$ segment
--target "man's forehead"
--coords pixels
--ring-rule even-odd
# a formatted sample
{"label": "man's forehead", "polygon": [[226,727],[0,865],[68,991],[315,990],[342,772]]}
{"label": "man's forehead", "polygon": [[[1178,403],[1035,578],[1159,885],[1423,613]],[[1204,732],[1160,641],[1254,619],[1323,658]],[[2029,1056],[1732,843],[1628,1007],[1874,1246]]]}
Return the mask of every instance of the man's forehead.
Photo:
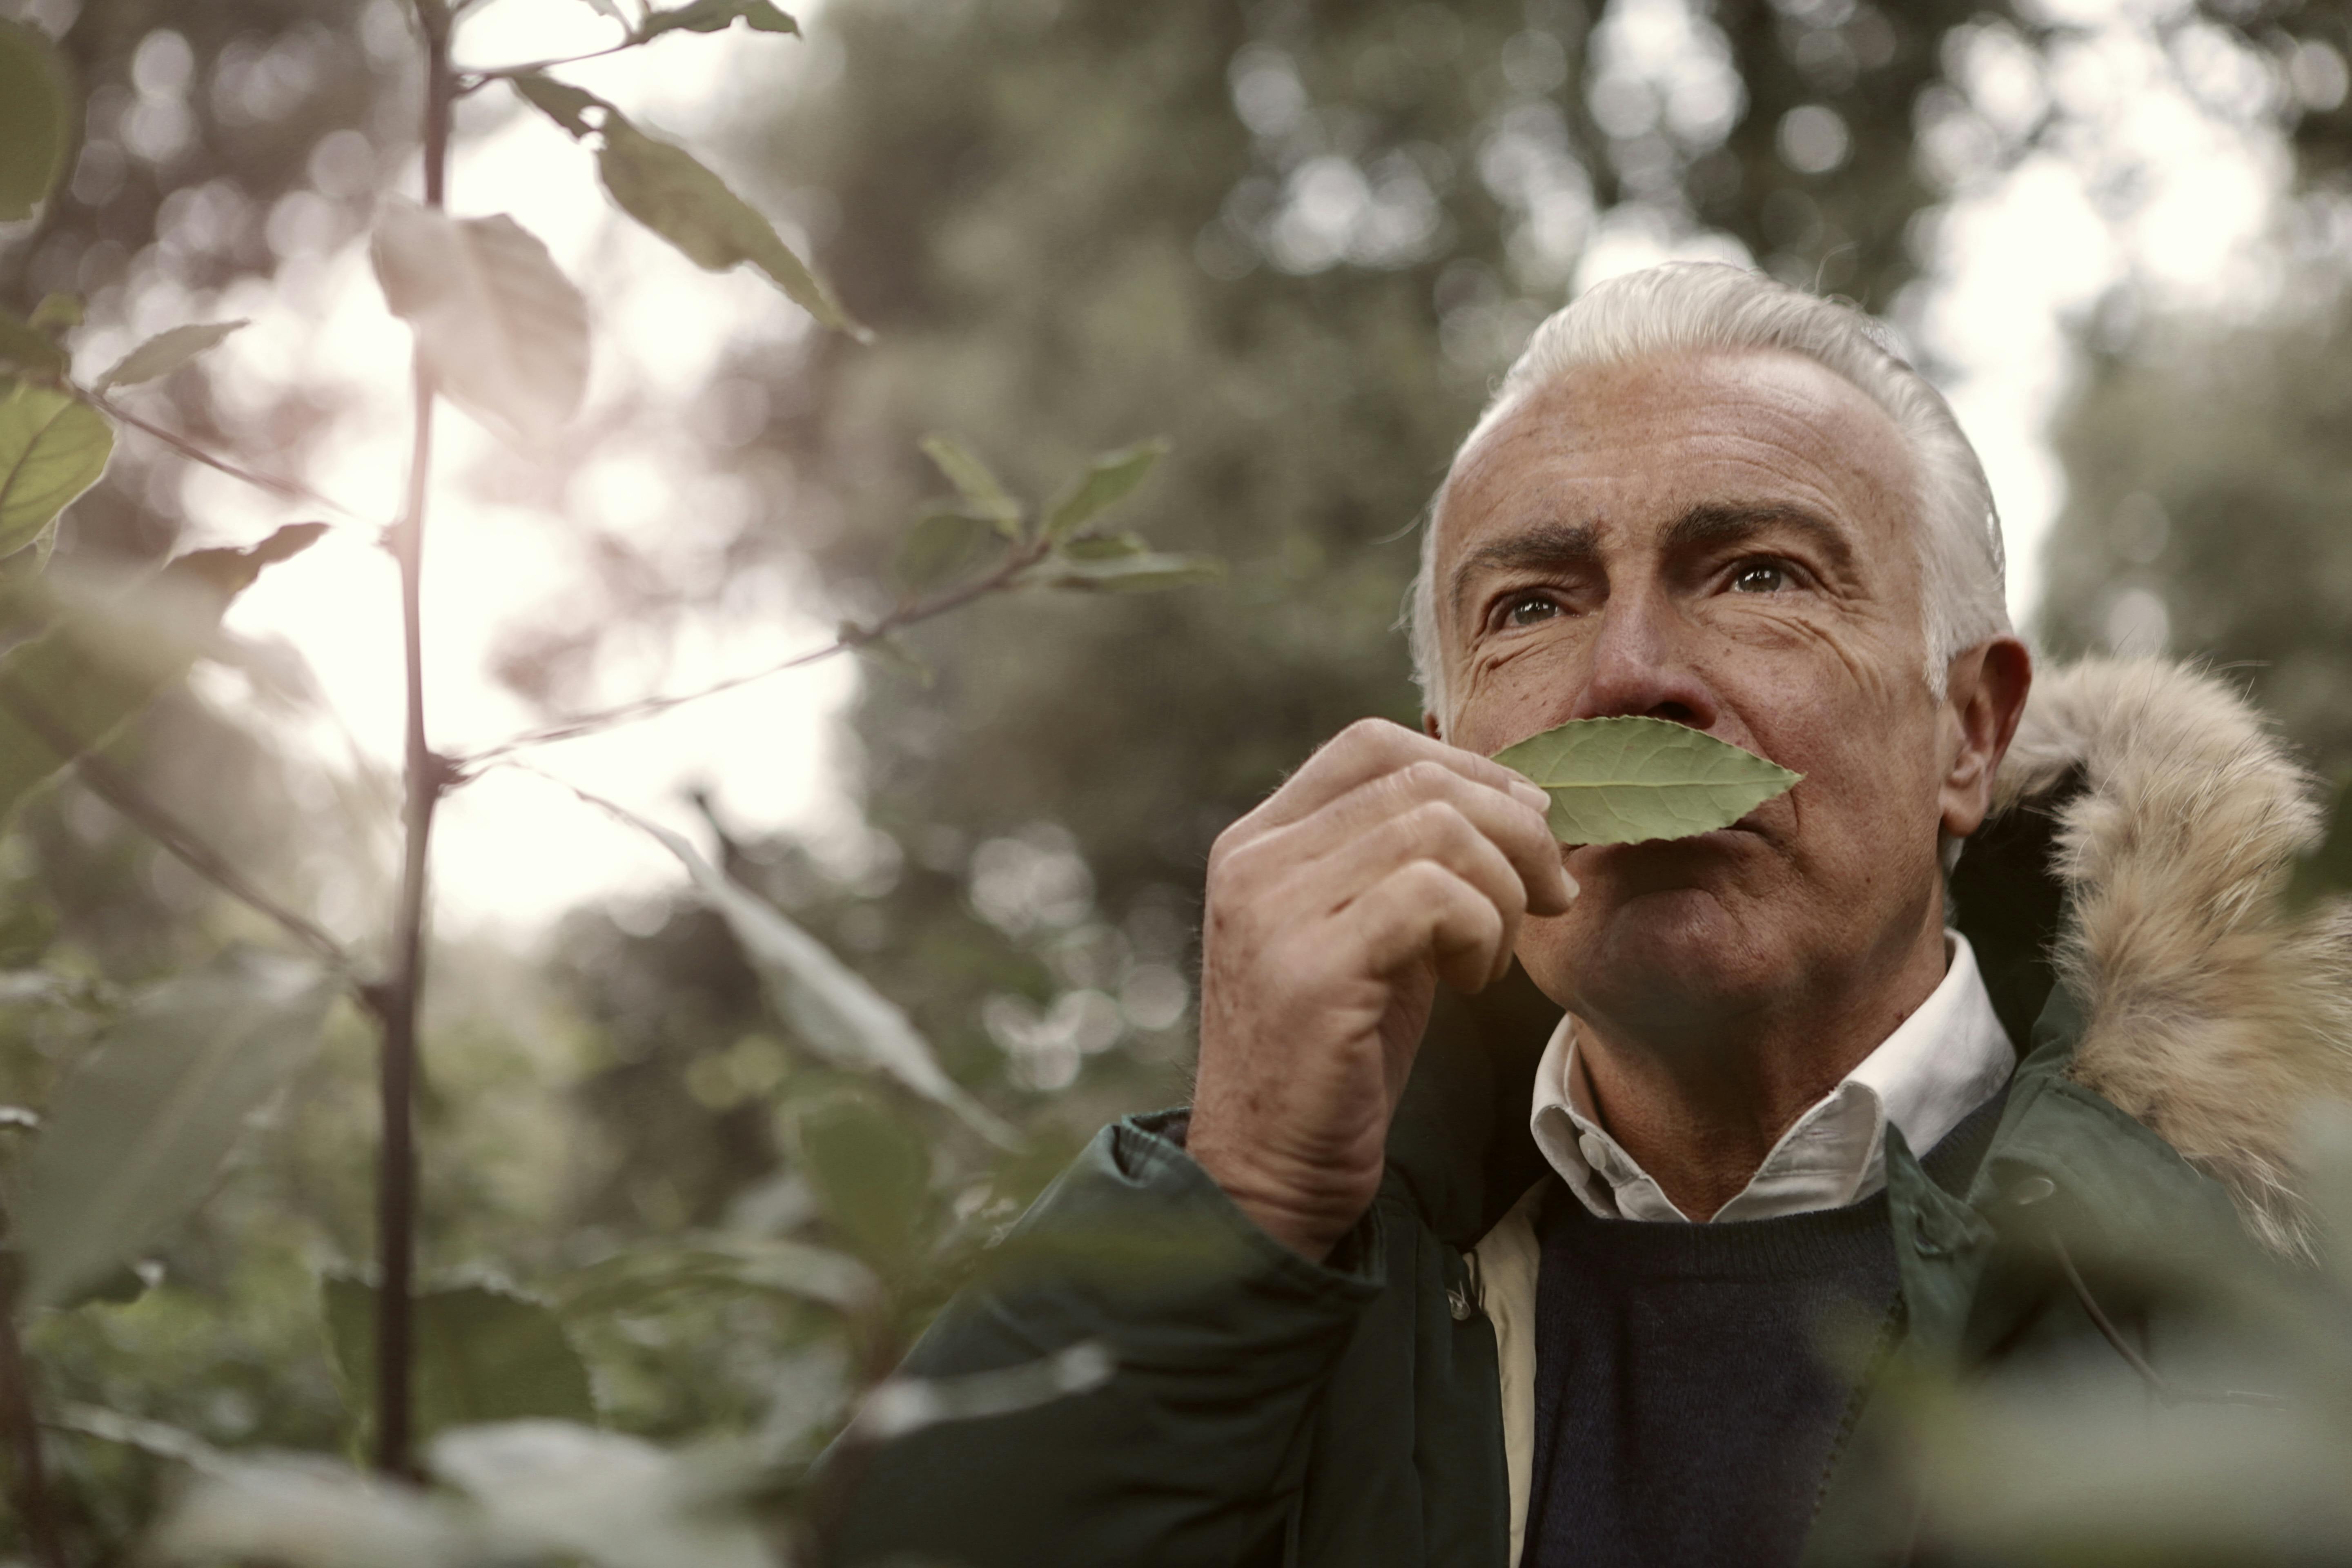
{"label": "man's forehead", "polygon": [[[1811,501],[1833,515],[1851,510],[1838,500],[1866,505],[1911,489],[1912,457],[1893,420],[1853,384],[1807,358],[1780,351],[1721,351],[1573,369],[1529,393],[1465,450],[1439,498],[1440,552],[1458,550],[1464,528],[1509,513],[1559,519],[1587,510],[1609,495],[1648,490],[1672,500],[1668,516],[1706,499],[1732,502]],[[1692,492],[1708,485],[1731,489],[1712,498]]]}

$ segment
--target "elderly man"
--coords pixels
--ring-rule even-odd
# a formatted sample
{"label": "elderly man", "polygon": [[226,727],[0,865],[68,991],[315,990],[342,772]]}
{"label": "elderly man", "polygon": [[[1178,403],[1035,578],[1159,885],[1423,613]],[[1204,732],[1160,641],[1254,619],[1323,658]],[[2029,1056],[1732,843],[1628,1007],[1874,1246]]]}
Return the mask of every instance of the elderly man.
{"label": "elderly man", "polygon": [[[2283,1249],[2297,1242],[2284,1150],[2295,1097],[2341,1077],[2328,960],[2279,938],[2267,904],[2281,864],[2314,830],[2304,779],[2219,688],[2159,665],[2085,665],[2042,684],[2005,616],[1999,530],[1983,473],[1946,404],[1850,310],[1729,267],[1667,266],[1600,286],[1543,324],[1460,449],[1433,507],[1412,614],[1426,733],[1367,721],[1340,734],[1219,840],[1209,864],[1195,1104],[1110,1128],[1025,1219],[1012,1265],[955,1302],[909,1361],[924,1375],[991,1371],[1094,1340],[1117,1362],[1104,1386],[996,1418],[930,1428],[842,1468],[841,1562],[1408,1567],[1904,1561],[1936,1540],[1889,1440],[1888,1366],[2016,1368],[2091,1345],[2159,1376],[2113,1327],[2126,1305],[2065,1252],[2062,1233],[2126,1249],[2243,1226]],[[1785,764],[1803,781],[1727,830],[1637,845],[1560,847],[1546,830],[1543,793],[1488,757],[1563,721],[1626,714],[1680,722]],[[1431,1032],[1432,1009],[1504,977],[1515,959],[1563,1016],[1550,1034]]]}

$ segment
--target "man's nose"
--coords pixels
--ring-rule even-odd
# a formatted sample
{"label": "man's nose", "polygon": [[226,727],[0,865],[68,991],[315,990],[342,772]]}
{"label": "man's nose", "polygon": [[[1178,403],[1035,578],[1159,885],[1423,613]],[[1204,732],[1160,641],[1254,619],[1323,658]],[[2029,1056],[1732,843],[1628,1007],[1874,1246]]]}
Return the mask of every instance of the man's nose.
{"label": "man's nose", "polygon": [[1651,716],[1706,731],[1715,725],[1720,710],[1712,692],[1691,667],[1688,642],[1696,631],[1665,595],[1644,585],[1612,592],[1599,612],[1598,634],[1591,646],[1592,665],[1572,716],[1579,719],[1627,716]]}

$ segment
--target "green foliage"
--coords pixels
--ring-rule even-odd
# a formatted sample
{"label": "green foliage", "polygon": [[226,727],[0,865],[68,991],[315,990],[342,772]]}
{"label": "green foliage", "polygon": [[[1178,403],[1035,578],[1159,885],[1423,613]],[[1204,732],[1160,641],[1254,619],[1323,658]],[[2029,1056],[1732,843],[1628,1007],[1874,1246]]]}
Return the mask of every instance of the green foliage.
{"label": "green foliage", "polygon": [[1059,541],[1066,540],[1131,493],[1170,449],[1168,442],[1157,439],[1096,457],[1077,478],[1069,484],[1046,510],[1043,528],[1047,537]]}
{"label": "green foliage", "polygon": [[923,510],[902,541],[895,563],[895,573],[903,586],[918,592],[931,589],[960,577],[990,554],[992,546],[1002,542],[1003,536],[995,519],[956,506],[938,506]]}
{"label": "green foliage", "polygon": [[[468,1284],[418,1290],[413,1300],[414,1418],[421,1438],[474,1424],[542,1417],[593,1423],[597,1414],[588,1372],[556,1313],[541,1301],[500,1286]],[[372,1284],[332,1274],[321,1281],[322,1306],[336,1362],[360,1432],[372,1427],[373,1409],[376,1292]]]}
{"label": "green foliage", "polygon": [[972,515],[986,520],[1007,538],[1017,538],[1021,533],[1024,511],[988,467],[955,437],[934,433],[922,438],[921,448],[959,492]]}
{"label": "green foliage", "polygon": [[1507,747],[1495,759],[1544,788],[1551,799],[1548,823],[1556,837],[1566,844],[1616,844],[1682,837],[1728,826],[1759,805],[1790,789],[1803,776],[1688,726],[1643,716],[1571,721]]}
{"label": "green foliage", "polygon": [[66,154],[73,140],[73,114],[64,68],[48,38],[26,23],[0,18],[0,223],[26,219],[49,195],[62,174]]}
{"label": "green foliage", "polygon": [[903,1280],[912,1274],[932,1237],[932,1163],[925,1142],[907,1121],[870,1096],[845,1091],[800,1105],[794,1114],[796,1149],[828,1223],[848,1249],[874,1264],[887,1278]]}
{"label": "green foliage", "polygon": [[986,1138],[1007,1147],[1018,1141],[1013,1131],[947,1074],[905,1013],[778,910],[726,877],[679,835],[601,798],[574,791],[620,820],[656,839],[685,866],[697,894],[721,917],[764,982],[776,1010],[802,1040],[825,1060],[843,1067],[886,1074],[928,1100],[948,1108]]}
{"label": "green foliage", "polygon": [[118,386],[134,384],[160,378],[186,364],[248,323],[244,319],[223,322],[182,325],[146,340],[99,379],[96,389],[102,393]]}
{"label": "green foliage", "polygon": [[20,319],[5,310],[0,310],[0,366],[12,367],[39,379],[53,380],[62,377],[70,366],[70,356],[37,321]]}
{"label": "green foliage", "polygon": [[55,620],[39,636],[0,653],[0,825],[30,795],[78,756],[100,746],[182,676],[212,641],[225,608],[268,567],[307,549],[325,530],[320,523],[288,524],[250,550],[215,549],[194,552],[177,559],[154,577],[110,598],[57,602]]}
{"label": "green foliage", "polygon": [[340,986],[337,978],[294,961],[233,954],[163,983],[141,998],[68,1077],[50,1101],[29,1169],[16,1231],[29,1265],[24,1304],[34,1308],[63,1301],[114,1269],[200,1202],[248,1118],[315,1051],[325,1011]]}
{"label": "green foliage", "polygon": [[674,30],[710,33],[723,31],[740,19],[752,31],[796,35],[801,31],[794,18],[776,7],[770,0],[691,0],[690,4],[667,10],[650,10],[634,36],[643,41]]}
{"label": "green foliage", "polygon": [[390,310],[415,328],[418,347],[438,390],[490,427],[525,445],[549,441],[576,412],[585,388],[589,363],[589,330],[584,299],[553,262],[543,244],[506,216],[456,220],[436,210],[397,199],[387,201],[372,239],[371,256]]}
{"label": "green foliage", "polygon": [[0,392],[0,558],[39,544],[52,531],[62,510],[100,479],[112,447],[112,430],[103,416],[65,391],[19,380]]}

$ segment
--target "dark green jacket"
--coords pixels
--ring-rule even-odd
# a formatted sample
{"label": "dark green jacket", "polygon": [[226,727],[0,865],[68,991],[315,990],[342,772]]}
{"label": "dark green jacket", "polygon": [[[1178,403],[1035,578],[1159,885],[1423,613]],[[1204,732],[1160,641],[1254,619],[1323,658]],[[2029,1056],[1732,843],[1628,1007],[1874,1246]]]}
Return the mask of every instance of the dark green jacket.
{"label": "dark green jacket", "polygon": [[[1150,1564],[1154,1568],[1509,1568],[1511,1528],[1497,1350],[1471,1252],[1546,1170],[1527,1131],[1529,1084],[1552,1018],[1526,990],[1454,1005],[1431,1030],[1390,1139],[1390,1169],[1375,1205],[1327,1265],[1311,1264],[1258,1231],[1182,1152],[1181,1112],[1134,1118],[1106,1130],[1024,1218],[1011,1254],[1027,1260],[958,1298],[908,1359],[909,1373],[939,1377],[1012,1366],[1087,1339],[1109,1348],[1118,1371],[1100,1389],[1001,1417],[930,1427],[836,1470],[846,1499],[835,1557],[848,1568],[897,1556],[992,1568]],[[2263,904],[2218,895],[2269,888],[2308,816],[2263,838],[2245,831],[2248,800],[2198,805],[2219,778],[2292,818],[2305,784],[2226,693],[2168,667],[2093,664],[2044,679],[2003,780],[2003,813],[1972,843],[1953,880],[1955,922],[1969,935],[2005,1025],[2024,1051],[1988,1152],[1962,1193],[1939,1190],[1890,1129],[1887,1190],[1903,1297],[1885,1353],[1935,1371],[1982,1372],[2102,1341],[2050,1237],[2073,1236],[2095,1302],[2121,1320],[2164,1310],[2139,1291],[2150,1260],[2236,1251],[2253,1263],[2242,1219],[2275,1233],[2292,1219],[2271,1185],[2235,1195],[2168,1142],[2211,1142],[2210,1125],[2292,1120],[2282,1106],[2235,1107],[2262,1076],[2222,1060],[2242,1021],[2197,1010],[2242,975],[2217,972],[2233,939],[2268,931]],[[1893,1395],[1865,1397],[1823,1479],[1808,1561],[1832,1563],[1912,1561],[1924,1524],[1895,1454]],[[2194,1148],[2223,1175],[2280,1167],[2275,1148]],[[2190,699],[2228,710],[2183,742],[2158,710]],[[2187,770],[2154,809],[2184,814],[2152,833],[2147,792]],[[2184,1054],[2185,1068],[2152,1072],[2135,1027],[2152,1032],[2154,1054]],[[2112,1252],[2142,1266],[2110,1285],[2095,1261]],[[2235,844],[2195,843],[2200,809]],[[2192,929],[2150,937],[2152,912]]]}

